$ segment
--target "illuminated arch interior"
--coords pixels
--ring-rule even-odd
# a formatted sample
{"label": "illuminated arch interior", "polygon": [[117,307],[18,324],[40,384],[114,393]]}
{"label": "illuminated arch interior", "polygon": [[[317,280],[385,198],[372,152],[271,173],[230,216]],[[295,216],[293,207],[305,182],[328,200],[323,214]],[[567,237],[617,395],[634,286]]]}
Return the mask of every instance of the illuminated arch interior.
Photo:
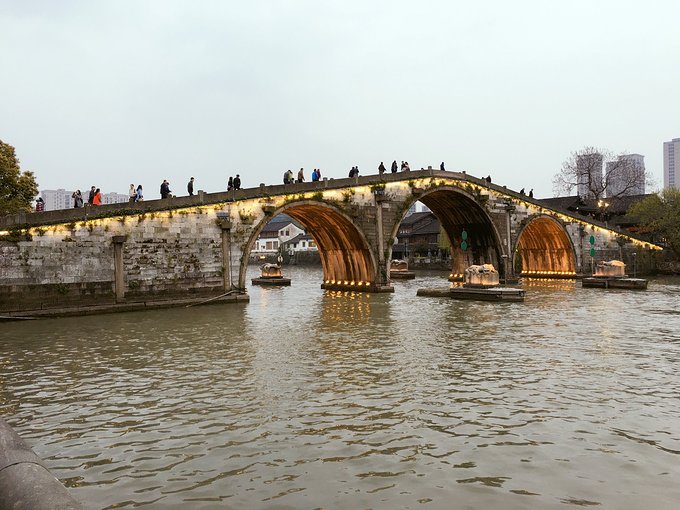
{"label": "illuminated arch interior", "polygon": [[[497,237],[489,216],[477,202],[463,193],[445,189],[435,191],[422,196],[418,199],[430,209],[439,220],[451,243],[452,270],[453,274],[462,274],[469,265],[491,263],[499,272],[503,271],[499,264],[500,255]],[[467,233],[467,249],[463,251],[461,247],[463,230]]]}
{"label": "illuminated arch interior", "polygon": [[524,276],[538,275],[547,276],[566,276],[575,275],[575,257],[573,248],[569,238],[563,227],[555,221],[546,217],[540,217],[533,220],[523,229],[517,242],[518,254],[521,265],[521,271]]}
{"label": "illuminated arch interior", "polygon": [[303,225],[310,236],[314,239],[320,254],[324,277],[324,281],[339,282],[345,282],[364,285],[374,282],[376,271],[368,246],[364,237],[347,217],[335,210],[319,203],[304,203],[291,206],[282,211]]}

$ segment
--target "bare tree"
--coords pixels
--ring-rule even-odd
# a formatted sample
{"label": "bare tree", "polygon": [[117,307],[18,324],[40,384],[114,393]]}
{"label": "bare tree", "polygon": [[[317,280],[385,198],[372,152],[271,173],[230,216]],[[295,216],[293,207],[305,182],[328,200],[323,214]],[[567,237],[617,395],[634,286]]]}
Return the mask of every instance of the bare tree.
{"label": "bare tree", "polygon": [[581,197],[594,199],[613,198],[629,195],[644,194],[646,185],[650,180],[650,174],[644,170],[643,156],[636,154],[623,154],[615,156],[609,151],[593,147],[586,147],[573,153],[563,164],[561,169],[553,178],[553,191],[556,196],[572,195],[574,191]]}

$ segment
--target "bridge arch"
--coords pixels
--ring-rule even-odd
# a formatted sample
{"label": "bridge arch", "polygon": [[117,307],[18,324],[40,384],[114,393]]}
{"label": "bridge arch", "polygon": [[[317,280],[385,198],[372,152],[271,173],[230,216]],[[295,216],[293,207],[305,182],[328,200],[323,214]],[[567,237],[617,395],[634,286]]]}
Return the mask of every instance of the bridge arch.
{"label": "bridge arch", "polygon": [[570,277],[576,276],[576,259],[575,250],[571,239],[564,226],[559,220],[547,215],[536,215],[528,221],[518,233],[514,258],[514,264],[521,264],[521,276]]}
{"label": "bridge arch", "polygon": [[364,234],[347,215],[330,204],[314,200],[304,200],[287,204],[275,210],[272,215],[263,220],[254,231],[246,244],[242,258],[239,276],[239,287],[245,288],[246,274],[249,255],[256,240],[264,226],[276,215],[284,213],[297,221],[304,226],[307,232],[314,240],[320,255],[325,282],[332,287],[361,289],[375,285],[377,274],[377,263]]}
{"label": "bridge arch", "polygon": [[[454,186],[442,186],[434,189],[413,194],[412,200],[405,205],[405,212],[393,228],[391,239],[396,239],[401,222],[406,216],[406,211],[414,202],[419,201],[429,208],[439,220],[443,230],[447,236],[451,245],[452,273],[461,275],[469,265],[491,263],[500,272],[504,274],[504,268],[501,264],[503,250],[500,236],[496,226],[484,206],[480,204],[479,200],[485,197],[476,197],[464,190]],[[463,231],[467,233],[466,242],[468,247],[465,251],[461,247]],[[392,245],[390,243],[389,260],[391,256]]]}

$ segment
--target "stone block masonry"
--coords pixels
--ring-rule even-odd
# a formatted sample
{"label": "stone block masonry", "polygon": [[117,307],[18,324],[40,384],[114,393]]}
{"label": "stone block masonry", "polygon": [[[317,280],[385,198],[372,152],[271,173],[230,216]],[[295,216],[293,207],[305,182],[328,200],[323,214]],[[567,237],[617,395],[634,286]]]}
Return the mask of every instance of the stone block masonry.
{"label": "stone block masonry", "polygon": [[[13,242],[0,240],[0,313],[88,306],[114,305],[114,303],[210,296],[223,291],[220,230],[203,210],[189,214],[175,214],[166,212],[130,217],[100,219],[65,225],[48,226],[31,230],[32,239]],[[115,241],[120,243],[122,255],[122,274],[118,282],[125,287],[116,293]]]}

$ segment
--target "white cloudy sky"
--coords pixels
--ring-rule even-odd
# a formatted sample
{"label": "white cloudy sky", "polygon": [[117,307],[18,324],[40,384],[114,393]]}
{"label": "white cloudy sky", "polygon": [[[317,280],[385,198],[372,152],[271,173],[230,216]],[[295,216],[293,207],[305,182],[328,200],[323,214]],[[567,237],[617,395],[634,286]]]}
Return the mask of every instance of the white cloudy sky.
{"label": "white cloudy sky", "polygon": [[537,196],[552,196],[551,178],[571,151],[590,145],[645,155],[647,167],[662,185],[662,143],[680,135],[680,4],[677,0],[519,1],[385,0],[116,1],[0,0],[0,139],[15,146],[23,169],[36,172],[41,189],[101,187],[103,191],[125,192],[131,182],[145,185],[147,198],[155,198],[161,180],[167,177],[174,192],[183,193],[189,176],[196,176],[198,189],[222,191],[230,174],[241,173],[245,186],[280,182],[285,169],[321,167],[324,177],[345,177],[351,165],[358,165],[363,174],[374,173],[379,161],[408,160],[413,169],[445,162],[448,170],[464,170],[516,189],[533,187]]}

